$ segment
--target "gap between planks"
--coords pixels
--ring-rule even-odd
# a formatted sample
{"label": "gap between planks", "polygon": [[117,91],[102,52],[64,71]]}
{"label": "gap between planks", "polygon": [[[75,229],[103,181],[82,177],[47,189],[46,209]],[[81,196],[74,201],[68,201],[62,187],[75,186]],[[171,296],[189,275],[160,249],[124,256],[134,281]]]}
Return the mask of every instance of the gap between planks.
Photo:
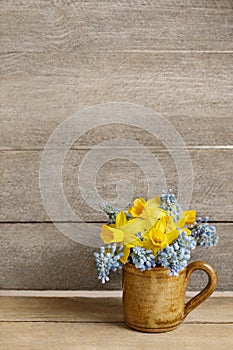
{"label": "gap between planks", "polygon": [[[122,297],[122,290],[108,291],[93,291],[83,290],[77,291],[69,290],[71,291],[61,290],[44,290],[40,291],[34,290],[0,290],[0,296],[25,297],[71,297],[69,298],[76,297],[101,298],[117,298]],[[228,297],[233,298],[233,291],[215,291],[211,296],[211,298],[221,298]],[[186,297],[191,298],[198,294],[200,291],[186,291]]]}
{"label": "gap between planks", "polygon": [[[177,151],[181,150],[182,151],[187,150],[185,151],[200,150],[219,150],[217,149],[226,150],[233,150],[233,145],[200,145],[194,146],[195,145],[191,146],[177,147],[173,146],[168,150],[161,147],[151,146],[144,146],[148,149],[152,151],[166,152],[167,153],[172,150]],[[133,151],[141,150],[141,148],[134,146],[119,146],[115,145],[111,146],[100,146],[96,144],[92,144],[94,145],[86,146],[82,146],[82,145],[75,147],[70,147],[68,151],[90,150],[94,151],[97,150],[97,151],[102,150],[135,150]],[[9,146],[0,146],[0,151],[6,151],[19,152],[26,151],[24,152],[39,151],[43,151],[45,148],[45,144],[44,147],[26,147],[26,146],[22,148]],[[46,151],[62,151],[67,149],[67,147],[63,147],[59,146],[55,148],[46,148]],[[97,145],[99,149],[94,149],[96,148]]]}

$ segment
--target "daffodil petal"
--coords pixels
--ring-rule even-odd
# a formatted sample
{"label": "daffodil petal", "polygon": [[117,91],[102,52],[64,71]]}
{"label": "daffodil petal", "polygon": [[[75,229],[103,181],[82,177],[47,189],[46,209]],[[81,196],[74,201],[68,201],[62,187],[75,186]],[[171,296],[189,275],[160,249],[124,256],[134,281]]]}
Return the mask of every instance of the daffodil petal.
{"label": "daffodil petal", "polygon": [[166,233],[166,237],[167,245],[172,243],[173,241],[177,239],[180,233],[179,230],[175,229],[174,230]]}
{"label": "daffodil petal", "polygon": [[186,216],[184,214],[184,212],[183,212],[180,219],[176,222],[177,227],[183,227],[185,224],[186,220]]}
{"label": "daffodil petal", "polygon": [[156,208],[154,207],[159,207],[161,203],[161,200],[159,196],[155,197],[153,197],[153,198],[147,201],[146,206],[148,208],[152,207]]}
{"label": "daffodil petal", "polygon": [[152,250],[155,248],[152,242],[150,241],[152,240],[146,240],[144,241],[143,242],[143,246],[145,249]]}
{"label": "daffodil petal", "polygon": [[190,225],[188,224],[193,224],[195,222],[196,218],[196,210],[189,210],[187,211],[186,212],[187,215],[186,224]]}
{"label": "daffodil petal", "polygon": [[166,232],[168,232],[172,231],[176,229],[178,225],[176,225],[172,217],[169,217],[169,219],[167,223]]}
{"label": "daffodil petal", "polygon": [[126,234],[137,234],[139,232],[143,232],[145,227],[145,221],[139,218],[135,218],[128,221],[127,222],[124,226],[121,226],[120,229]]}
{"label": "daffodil petal", "polygon": [[124,246],[123,249],[123,255],[120,259],[120,261],[124,264],[126,264],[127,261],[130,253],[130,248],[126,246]]}
{"label": "daffodil petal", "polygon": [[132,247],[138,246],[142,247],[143,246],[143,242],[137,237],[134,236],[134,240],[132,236],[130,240],[128,243],[126,239],[124,242],[124,246],[125,245],[129,248],[134,248]]}
{"label": "daffodil petal", "polygon": [[124,239],[124,234],[121,230],[107,226],[108,225],[104,225],[102,226],[101,237],[105,244],[115,243],[122,242]]}
{"label": "daffodil petal", "polygon": [[191,224],[195,222],[196,215],[196,211],[194,210],[187,210],[189,211],[182,212],[181,218],[177,221],[176,225],[179,227],[183,227],[186,224]]}
{"label": "daffodil petal", "polygon": [[127,222],[126,213],[125,215],[124,211],[120,211],[116,216],[115,224],[116,228],[119,227],[124,226]]}

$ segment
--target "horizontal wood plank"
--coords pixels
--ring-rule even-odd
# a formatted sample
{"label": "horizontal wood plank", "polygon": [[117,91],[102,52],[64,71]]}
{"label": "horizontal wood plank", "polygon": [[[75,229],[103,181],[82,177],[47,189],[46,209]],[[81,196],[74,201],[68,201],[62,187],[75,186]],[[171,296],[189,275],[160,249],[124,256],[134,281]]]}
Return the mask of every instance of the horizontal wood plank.
{"label": "horizontal wood plank", "polygon": [[230,349],[232,344],[232,337],[233,325],[210,325],[206,324],[200,325],[182,325],[176,330],[168,334],[147,334],[138,332],[128,329],[125,324],[111,324],[101,323],[97,324],[63,323],[39,323],[35,322],[17,323],[5,322],[1,324],[0,335],[0,346],[4,349],[8,350],[18,348],[28,350],[34,349],[38,350],[51,349],[57,350],[72,349],[77,349],[77,347],[83,350],[110,349],[115,350],[132,348],[138,350],[145,348],[143,347],[153,348],[155,343],[157,347],[165,347],[177,350],[181,348],[185,350],[192,350],[196,347],[203,349],[210,346],[212,350],[221,350]]}
{"label": "horizontal wood plank", "polygon": [[75,50],[91,52],[95,51],[134,50],[229,50],[233,48],[231,39],[232,27],[232,2],[228,0],[215,2],[207,1],[200,2],[190,1],[169,1],[141,2],[116,1],[112,0],[107,2],[93,1],[72,1],[68,3],[61,1],[52,2],[42,1],[15,1],[2,1],[1,8],[2,17],[1,22],[1,52],[27,52],[58,51],[71,52]]}
{"label": "horizontal wood plank", "polygon": [[[121,289],[121,277],[120,273],[112,273],[110,282],[103,286],[98,280],[93,254],[94,248],[78,244],[61,234],[53,224],[47,224],[0,224],[0,239],[1,243],[0,254],[0,289],[58,290],[98,290]],[[232,236],[233,224],[215,224],[220,238],[217,246],[209,249],[196,249],[192,255],[192,260],[205,260],[211,264],[216,268],[219,278],[217,290],[232,290],[233,286],[232,265],[233,265],[232,246]],[[192,275],[188,290],[201,290],[205,285],[207,281],[206,276],[202,273],[196,272]],[[78,232],[78,223],[75,228]],[[99,229],[102,224],[98,224]]]}
{"label": "horizontal wood plank", "polygon": [[[76,298],[30,297],[2,297],[1,295],[0,300],[1,307],[0,312],[0,322],[82,322],[97,323],[108,322],[117,323],[124,322],[122,299],[120,298],[100,297],[96,298],[80,297]],[[211,297],[200,306],[188,315],[184,322],[189,324],[198,323],[231,323],[233,320],[233,299],[229,297]]]}
{"label": "horizontal wood plank", "polygon": [[104,286],[98,281],[93,253],[94,249],[87,246],[80,245],[64,236],[51,224],[6,224],[0,225],[1,239],[1,250],[0,259],[1,263],[0,278],[0,289],[39,289],[43,290],[50,289],[64,289],[66,290],[73,289],[97,290],[102,289],[121,289],[121,278],[120,273],[116,272],[110,282]]}
{"label": "horizontal wood plank", "polygon": [[[71,115],[87,107],[106,102],[124,102],[133,103],[149,107],[160,113],[177,129],[187,146],[226,146],[233,145],[232,113],[233,109],[232,78],[233,71],[232,67],[233,53],[190,53],[186,54],[178,53],[99,53],[87,55],[78,52],[68,54],[62,53],[51,54],[47,53],[10,53],[2,55],[2,90],[0,103],[1,111],[0,145],[1,149],[43,149],[50,135],[58,125]],[[123,138],[132,138],[139,141],[148,146],[156,146],[160,144],[156,138],[145,131],[124,125],[115,127],[109,125],[105,127],[95,128],[95,119],[93,119],[93,129],[81,137],[73,147],[86,146],[97,144],[112,137]]]}
{"label": "horizontal wood plank", "polygon": [[[116,195],[116,185],[120,180],[125,179],[129,181],[133,187],[118,187],[118,191],[122,190],[119,198],[125,197],[126,205],[130,205],[131,198],[148,196],[148,183],[153,184],[153,195],[157,195],[165,188],[172,188],[176,192],[178,181],[176,165],[167,151],[154,151],[143,153],[142,160],[146,166],[146,170],[142,168],[142,164],[137,165],[129,159],[131,155],[138,162],[138,150],[130,149],[125,156],[127,160],[114,158],[121,158],[122,152],[112,153],[108,150],[92,150],[92,160],[87,161],[87,169],[80,176],[80,167],[88,151],[73,150],[69,152],[63,165],[63,176],[62,180],[64,193],[72,208],[83,221],[102,221],[107,219],[99,209],[99,202],[104,201],[115,201],[119,205]],[[1,208],[0,221],[5,222],[25,221],[30,222],[34,221],[41,222],[50,220],[43,206],[39,185],[39,172],[41,156],[41,151],[6,151],[0,153],[2,168],[2,175],[0,179],[1,190],[0,197]],[[189,208],[195,208],[201,216],[210,216],[211,220],[228,221],[233,221],[233,206],[232,202],[233,190],[233,185],[231,180],[233,171],[233,152],[229,150],[195,150],[190,152],[194,176],[194,184],[192,200]],[[54,221],[65,221],[76,220],[76,215],[67,214],[64,206],[60,201],[54,203]],[[104,164],[103,155],[110,155],[111,160]],[[190,177],[188,175],[183,186],[189,186]],[[53,185],[53,179],[49,185],[48,191],[52,193]],[[157,159],[157,166],[152,162],[152,154]],[[95,173],[97,165],[102,166],[97,173],[95,182]],[[185,161],[182,157],[178,159],[180,164]],[[163,168],[161,173],[158,164]],[[95,190],[99,193],[99,197],[95,194]],[[53,159],[52,163],[57,161]]]}

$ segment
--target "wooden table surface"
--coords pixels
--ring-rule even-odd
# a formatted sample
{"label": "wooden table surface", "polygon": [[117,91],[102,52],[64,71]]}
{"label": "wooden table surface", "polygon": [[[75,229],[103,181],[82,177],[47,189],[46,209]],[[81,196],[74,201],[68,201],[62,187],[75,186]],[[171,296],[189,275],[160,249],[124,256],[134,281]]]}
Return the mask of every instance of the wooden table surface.
{"label": "wooden table surface", "polygon": [[91,349],[109,349],[113,350],[126,349],[177,349],[218,349],[229,350],[233,349],[233,297],[217,296],[210,298],[191,313],[180,327],[172,332],[160,334],[146,334],[131,330],[124,324],[122,305],[120,297],[86,296],[84,291],[83,296],[75,297],[44,297],[0,296],[0,350],[11,350],[26,349],[35,350],[39,349],[54,350],[78,349],[82,350]]}

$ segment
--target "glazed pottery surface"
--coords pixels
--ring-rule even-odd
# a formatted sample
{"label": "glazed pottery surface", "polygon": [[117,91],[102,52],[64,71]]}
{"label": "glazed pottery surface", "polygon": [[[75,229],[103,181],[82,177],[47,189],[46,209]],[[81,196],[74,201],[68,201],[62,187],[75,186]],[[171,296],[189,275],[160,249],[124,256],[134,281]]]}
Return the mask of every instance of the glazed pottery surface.
{"label": "glazed pottery surface", "polygon": [[[170,270],[162,267],[157,267],[147,271],[141,271],[131,264],[126,264],[123,269],[123,302],[125,319],[129,327],[146,332],[162,332],[169,331],[177,327],[193,309],[210,296],[216,288],[217,280],[217,276],[216,272],[212,266],[202,261],[197,261],[190,264],[184,270],[180,272],[178,277],[168,275]],[[208,286],[186,304],[185,303],[185,296],[186,288],[190,278],[191,273],[196,270],[202,270],[206,272],[209,278]]]}

